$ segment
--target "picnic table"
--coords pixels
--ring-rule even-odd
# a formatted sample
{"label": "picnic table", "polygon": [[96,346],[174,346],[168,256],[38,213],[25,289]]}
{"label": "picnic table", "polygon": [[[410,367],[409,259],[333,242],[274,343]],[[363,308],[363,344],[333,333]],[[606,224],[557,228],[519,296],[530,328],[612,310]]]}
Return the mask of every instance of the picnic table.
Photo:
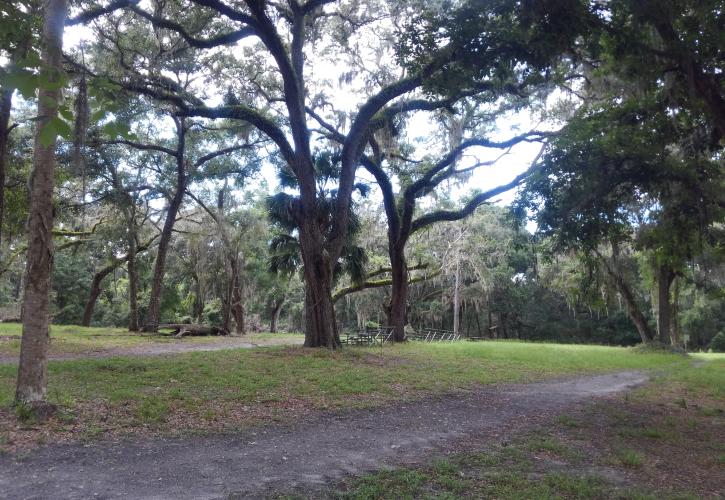
{"label": "picnic table", "polygon": [[381,345],[385,342],[392,340],[393,327],[384,326],[376,329],[366,329],[353,333],[347,333],[346,337],[340,340],[343,344],[352,345],[372,345],[377,344]]}

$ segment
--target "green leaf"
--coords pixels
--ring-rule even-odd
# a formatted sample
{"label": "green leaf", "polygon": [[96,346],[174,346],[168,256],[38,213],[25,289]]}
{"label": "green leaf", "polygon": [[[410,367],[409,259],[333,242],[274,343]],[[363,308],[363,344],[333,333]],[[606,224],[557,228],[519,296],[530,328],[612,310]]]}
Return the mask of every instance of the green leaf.
{"label": "green leaf", "polygon": [[63,105],[58,108],[59,113],[65,120],[69,121],[73,121],[74,119],[74,115],[72,111],[65,105]]}
{"label": "green leaf", "polygon": [[39,133],[39,139],[42,147],[48,147],[52,145],[55,141],[57,136],[57,132],[52,122],[47,122],[41,129]]}
{"label": "green leaf", "polygon": [[96,111],[95,111],[90,115],[90,119],[89,121],[94,124],[99,122],[104,119],[107,113],[108,112],[104,109],[100,109]]}
{"label": "green leaf", "polygon": [[54,117],[51,121],[56,129],[57,133],[62,137],[67,140],[71,139],[73,135],[72,127],[69,123],[65,121],[60,117]]}
{"label": "green leaf", "polygon": [[126,123],[117,121],[113,121],[104,125],[101,129],[104,134],[112,138],[120,136],[126,139],[131,139],[132,135],[130,130],[130,126]]}
{"label": "green leaf", "polygon": [[0,82],[4,88],[16,88],[25,99],[31,99],[35,96],[35,92],[38,87],[38,75],[23,69],[18,69],[5,75]]}
{"label": "green leaf", "polygon": [[43,125],[39,133],[39,138],[40,142],[43,147],[49,147],[55,142],[58,135],[59,135],[66,139],[70,139],[72,135],[72,129],[68,123],[64,121],[59,117],[55,117]]}

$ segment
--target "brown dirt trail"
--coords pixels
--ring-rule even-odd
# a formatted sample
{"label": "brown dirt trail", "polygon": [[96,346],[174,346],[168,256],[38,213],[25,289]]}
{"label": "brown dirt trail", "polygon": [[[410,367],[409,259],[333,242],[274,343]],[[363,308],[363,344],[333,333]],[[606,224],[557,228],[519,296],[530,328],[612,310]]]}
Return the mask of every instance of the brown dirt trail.
{"label": "brown dirt trail", "polygon": [[621,372],[532,384],[482,387],[468,392],[429,398],[409,403],[368,410],[318,414],[292,425],[273,425],[235,434],[140,441],[97,442],[85,445],[49,446],[23,457],[0,456],[0,490],[6,499],[39,498],[70,499],[92,498],[199,499],[263,497],[274,491],[311,487],[337,479],[347,474],[358,474],[390,465],[420,461],[432,453],[450,451],[470,441],[498,442],[511,432],[538,424],[577,405],[589,402],[594,398],[626,390],[646,382],[647,376],[638,372]]}

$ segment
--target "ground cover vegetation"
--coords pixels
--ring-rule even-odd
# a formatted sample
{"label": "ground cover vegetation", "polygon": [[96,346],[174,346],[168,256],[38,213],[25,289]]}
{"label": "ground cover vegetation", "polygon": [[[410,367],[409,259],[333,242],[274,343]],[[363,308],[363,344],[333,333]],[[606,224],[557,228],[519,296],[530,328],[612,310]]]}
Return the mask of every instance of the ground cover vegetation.
{"label": "ground cover vegetation", "polygon": [[[227,432],[281,420],[289,422],[315,412],[379,406],[454,391],[464,391],[488,384],[533,382],[548,378],[621,370],[671,369],[690,362],[681,355],[637,352],[629,348],[556,344],[533,344],[511,341],[499,341],[486,343],[410,344],[391,347],[349,349],[338,352],[308,351],[300,347],[269,347],[262,349],[240,349],[155,356],[125,356],[116,349],[116,357],[50,361],[49,400],[60,408],[58,415],[42,425],[34,421],[31,413],[16,423],[17,411],[11,406],[17,369],[13,364],[0,364],[0,405],[3,423],[3,440],[8,450],[16,450],[47,441],[74,441],[80,438],[126,436],[145,432],[150,435],[185,434],[192,432]],[[115,332],[108,332],[107,337],[115,348]],[[139,345],[134,341],[124,345],[128,347]]]}
{"label": "ground cover vegetation", "polygon": [[[663,370],[656,387],[609,403],[625,417],[599,411],[588,421],[517,441],[510,450],[462,454],[424,470],[398,470],[344,485],[342,495],[378,497],[381,483],[400,496],[453,495],[474,491],[481,496],[609,496],[622,487],[652,491],[678,455],[666,456],[672,441],[703,451],[698,464],[717,475],[706,435],[721,436],[722,363],[713,357],[700,366],[672,351],[721,351],[725,334],[725,213],[723,35],[722,0],[365,1],[349,0],[21,0],[0,3],[0,320],[0,396],[0,448],[13,451],[47,440],[192,431],[229,431],[278,419],[303,419],[324,410],[376,405],[491,384],[613,370]],[[509,451],[521,457],[543,452],[582,470],[607,463],[621,483],[564,473],[550,465],[506,471]],[[411,329],[437,328],[487,343],[429,345],[404,342]],[[394,346],[342,350],[346,332],[385,327]],[[579,463],[577,446],[587,447],[597,421],[614,430],[599,450]],[[170,338],[168,325],[187,325],[188,333],[213,332],[222,336]],[[668,490],[710,493],[705,479]],[[475,473],[476,463],[499,465],[490,475]],[[631,484],[625,471],[637,469],[643,484]],[[507,206],[496,202],[515,189],[517,197]],[[688,433],[689,421],[707,432]]]}
{"label": "ground cover vegetation", "polygon": [[361,477],[347,479],[325,489],[277,492],[273,498],[303,498],[312,494],[318,498],[368,499],[375,498],[575,498],[588,499],[611,498],[717,498],[722,487],[723,441],[725,430],[723,423],[723,357],[702,366],[685,363],[664,371],[650,384],[629,394],[609,397],[593,405],[560,415],[544,426],[536,426],[515,434],[506,434],[499,442],[467,440],[455,447],[443,458],[425,457],[409,467],[391,468]]}

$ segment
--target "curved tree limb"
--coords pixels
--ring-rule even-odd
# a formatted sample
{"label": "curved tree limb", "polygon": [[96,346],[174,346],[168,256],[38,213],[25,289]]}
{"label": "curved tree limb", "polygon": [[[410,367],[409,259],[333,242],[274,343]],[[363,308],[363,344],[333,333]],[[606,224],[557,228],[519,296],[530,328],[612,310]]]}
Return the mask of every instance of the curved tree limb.
{"label": "curved tree limb", "polygon": [[520,185],[539,168],[538,160],[543,153],[543,146],[529,168],[524,172],[515,177],[512,181],[476,195],[464,207],[459,210],[439,210],[426,214],[411,222],[411,234],[416,232],[434,223],[442,221],[454,221],[462,219],[471,214],[481,205],[493,197],[508,191]]}

